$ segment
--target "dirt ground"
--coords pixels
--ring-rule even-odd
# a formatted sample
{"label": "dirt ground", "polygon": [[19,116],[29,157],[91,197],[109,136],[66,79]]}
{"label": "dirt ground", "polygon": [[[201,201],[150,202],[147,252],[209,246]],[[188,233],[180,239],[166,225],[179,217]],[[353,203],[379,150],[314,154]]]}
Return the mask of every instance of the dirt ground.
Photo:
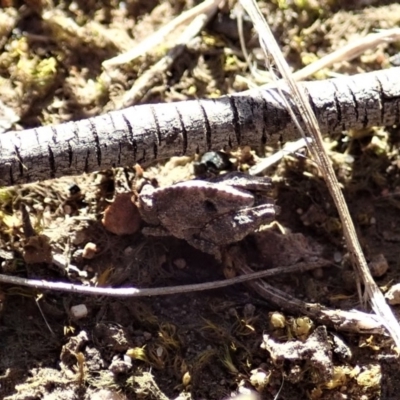
{"label": "dirt ground", "polygon": [[[225,399],[254,392],[264,399],[397,399],[400,390],[399,363],[392,341],[385,335],[340,332],[265,300],[246,285],[236,285],[221,289],[157,297],[135,298],[98,297],[36,290],[10,285],[0,285],[0,398],[9,400],[72,399]],[[0,70],[1,130],[13,130],[80,119],[111,111],[144,72],[166,53],[167,43],[154,49],[149,55],[113,68],[105,74],[100,63],[134,47],[174,17],[198,3],[193,1],[91,0],[82,1],[0,0]],[[139,232],[119,236],[108,231],[100,221],[118,189],[121,171],[110,171],[0,189],[0,273],[24,277],[99,286],[154,288],[223,280],[229,274],[226,258],[222,264],[179,239],[146,237]],[[288,157],[267,173],[273,178],[275,203],[282,209],[274,233],[286,229],[292,239],[273,249],[264,243],[269,232],[255,233],[230,249],[255,270],[313,261],[315,257],[328,261],[329,267],[270,278],[267,282],[295,298],[339,310],[361,309],[355,279],[343,241],[340,223],[327,189],[311,160],[298,155]],[[377,267],[376,280],[384,292],[399,281],[400,203],[400,133],[397,127],[377,127],[364,132],[347,132],[326,141],[350,208],[368,261]],[[236,2],[230,0],[170,68],[155,77],[150,88],[136,97],[135,104],[215,97],[244,90],[269,79],[250,21],[244,19],[244,40],[258,76],[251,75],[238,39]],[[368,33],[400,24],[400,5],[390,1],[275,1],[259,3],[293,71]],[[349,62],[342,62],[317,74],[319,78],[378,70],[393,65],[399,44],[385,44]],[[192,175],[193,158],[157,164],[146,171],[149,176],[157,176],[159,181],[188,179]],[[233,168],[247,169],[257,156],[247,150],[232,154]],[[63,255],[72,266],[60,268],[50,261],[53,254]],[[86,305],[87,317],[75,318],[71,306]],[[137,169],[129,168],[121,174],[131,183]],[[32,226],[21,217],[22,204]]]}

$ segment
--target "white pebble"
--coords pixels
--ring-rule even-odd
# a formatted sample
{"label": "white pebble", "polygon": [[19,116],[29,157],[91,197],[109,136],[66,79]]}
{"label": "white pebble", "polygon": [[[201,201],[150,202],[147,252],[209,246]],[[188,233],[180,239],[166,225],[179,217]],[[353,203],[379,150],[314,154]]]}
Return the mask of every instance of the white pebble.
{"label": "white pebble", "polygon": [[81,319],[86,317],[88,313],[88,310],[86,306],[87,305],[81,304],[80,305],[72,306],[70,310],[71,314],[72,317],[76,319]]}
{"label": "white pebble", "polygon": [[391,287],[389,291],[385,294],[385,298],[386,298],[389,304],[394,305],[400,304],[400,284],[396,284]]}

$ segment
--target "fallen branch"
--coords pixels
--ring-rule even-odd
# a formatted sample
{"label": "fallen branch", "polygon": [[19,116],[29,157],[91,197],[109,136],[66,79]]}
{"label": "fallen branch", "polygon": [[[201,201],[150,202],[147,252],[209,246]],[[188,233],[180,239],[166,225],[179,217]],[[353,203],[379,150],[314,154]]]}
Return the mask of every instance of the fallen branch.
{"label": "fallen branch", "polygon": [[[277,89],[270,88],[265,90],[256,89],[217,99],[197,100],[165,104],[135,106],[93,118],[52,126],[48,126],[17,132],[8,132],[0,136],[0,185],[4,186],[93,171],[112,167],[144,163],[177,155],[189,155],[210,150],[230,149],[243,145],[250,145],[256,148],[281,139],[288,141],[298,138],[297,129]],[[323,81],[302,83],[318,120],[321,130],[327,134],[339,133],[348,129],[362,129],[376,125],[389,126],[400,123],[400,67],[387,70]]]}

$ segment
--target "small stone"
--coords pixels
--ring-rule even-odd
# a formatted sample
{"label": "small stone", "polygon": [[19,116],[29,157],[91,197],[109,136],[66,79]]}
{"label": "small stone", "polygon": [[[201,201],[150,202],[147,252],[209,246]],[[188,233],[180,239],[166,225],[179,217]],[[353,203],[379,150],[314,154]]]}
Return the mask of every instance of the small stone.
{"label": "small stone", "polygon": [[158,348],[157,346],[156,353],[159,358],[161,358],[162,354],[163,356],[164,350],[160,345]]}
{"label": "small stone", "polygon": [[81,304],[80,305],[72,306],[70,310],[71,316],[75,319],[81,319],[86,317],[88,313],[88,310],[86,306],[87,305]]}
{"label": "small stone", "polygon": [[400,282],[399,284],[393,285],[390,289],[385,295],[385,297],[390,305],[395,305],[400,304]]}
{"label": "small stone", "polygon": [[174,260],[173,263],[175,266],[177,268],[181,270],[185,269],[187,266],[186,260],[182,258],[178,258]]}
{"label": "small stone", "polygon": [[44,210],[44,208],[42,204],[35,204],[31,207],[38,212],[43,212]]}
{"label": "small stone", "polygon": [[85,259],[93,259],[98,250],[96,243],[88,242],[85,246],[83,250],[82,257]]}
{"label": "small stone", "polygon": [[245,317],[246,318],[250,318],[254,316],[256,308],[253,304],[248,303],[244,306],[243,313]]}
{"label": "small stone", "polygon": [[113,202],[105,211],[102,222],[106,230],[117,235],[123,235],[134,234],[140,229],[141,219],[137,206],[132,201],[132,193],[126,192],[128,193],[121,193],[117,194]]}
{"label": "small stone", "polygon": [[228,310],[228,314],[231,318],[232,317],[236,318],[238,314],[237,313],[236,309],[234,307],[230,307]]}
{"label": "small stone", "polygon": [[341,252],[339,251],[335,251],[333,256],[334,260],[335,263],[339,263],[343,260],[343,256]]}
{"label": "small stone", "polygon": [[72,207],[70,205],[66,204],[65,206],[64,204],[64,214],[69,215],[73,214],[72,213]]}
{"label": "small stone", "polygon": [[152,339],[152,334],[148,332],[143,332],[143,336],[146,341],[148,341]]}
{"label": "small stone", "polygon": [[124,249],[124,256],[127,257],[131,257],[133,256],[135,252],[135,248],[131,246],[129,246]]}
{"label": "small stone", "polygon": [[368,264],[370,270],[373,277],[381,277],[388,271],[389,267],[388,263],[386,259],[383,254],[379,254],[375,256],[374,256],[370,262]]}

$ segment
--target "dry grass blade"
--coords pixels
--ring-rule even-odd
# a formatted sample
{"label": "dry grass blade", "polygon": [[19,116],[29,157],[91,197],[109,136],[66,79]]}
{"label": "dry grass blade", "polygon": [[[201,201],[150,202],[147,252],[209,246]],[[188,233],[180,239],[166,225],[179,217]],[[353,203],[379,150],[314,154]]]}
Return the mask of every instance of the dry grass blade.
{"label": "dry grass blade", "polygon": [[254,1],[250,0],[241,0],[241,3],[249,14],[258,33],[261,45],[267,57],[271,54],[276,64],[301,115],[308,131],[313,140],[311,147],[313,154],[317,161],[338,211],[343,227],[343,231],[348,249],[352,259],[354,267],[365,286],[365,296],[370,302],[374,311],[381,320],[383,325],[387,328],[397,347],[400,347],[400,326],[386,302],[382,293],[372,278],[364,255],[361,248],[349,211],[329,158],[324,148],[322,137],[317,120],[307,98],[300,85],[297,85],[268,25]]}
{"label": "dry grass blade", "polygon": [[132,105],[136,103],[154,86],[155,86],[163,75],[183,52],[186,44],[190,43],[200,32],[214,14],[216,7],[208,12],[197,16],[188,26],[178,38],[175,45],[169,50],[167,54],[148,70],[139,77],[132,88],[125,94],[121,102],[115,107],[118,109]]}
{"label": "dry grass blade", "polygon": [[293,78],[297,81],[301,81],[314,74],[320,70],[328,67],[338,62],[351,60],[357,57],[363,53],[368,49],[377,47],[379,44],[392,42],[400,40],[400,28],[392,28],[394,29],[385,30],[378,33],[373,33],[354,41],[350,42],[341,48],[325,56],[300,70],[293,73]]}
{"label": "dry grass blade", "polygon": [[106,68],[127,63],[147,53],[151,49],[159,45],[165,41],[166,37],[179,28],[189,23],[198,16],[202,14],[210,15],[215,11],[222,0],[207,0],[197,6],[183,13],[166,25],[152,35],[151,35],[139,45],[131,50],[118,56],[103,62],[103,67]]}

